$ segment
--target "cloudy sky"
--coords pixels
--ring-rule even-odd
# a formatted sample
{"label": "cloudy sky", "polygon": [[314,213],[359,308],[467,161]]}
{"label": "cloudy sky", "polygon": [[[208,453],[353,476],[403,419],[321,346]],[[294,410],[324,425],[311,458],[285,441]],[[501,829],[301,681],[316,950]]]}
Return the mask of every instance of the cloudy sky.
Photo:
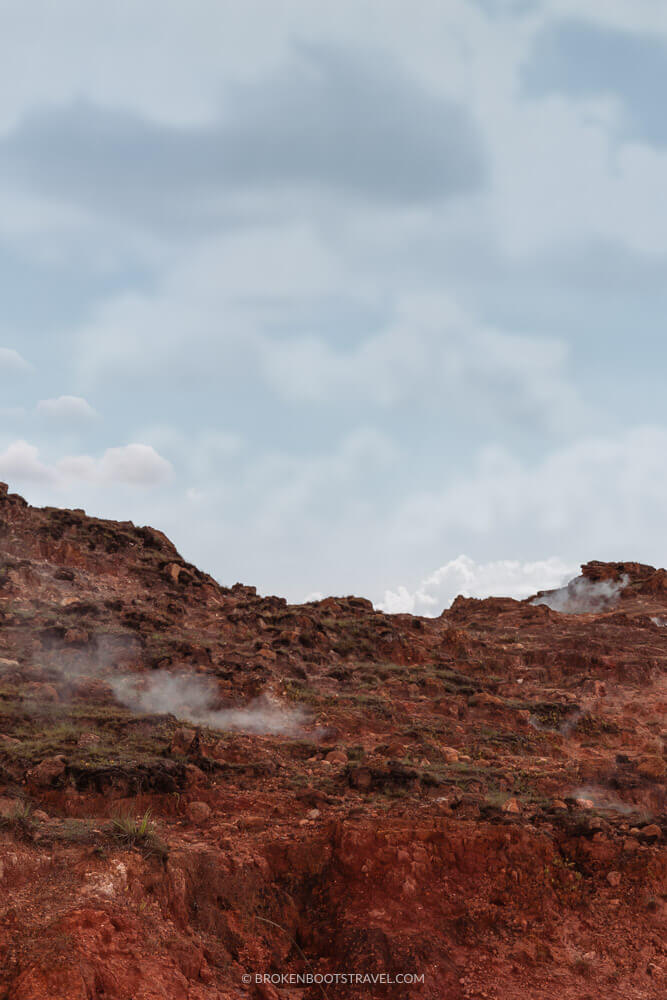
{"label": "cloudy sky", "polygon": [[389,608],[436,612],[457,592],[523,594],[555,584],[589,557],[666,563],[667,425],[664,403],[667,297],[667,6],[663,0],[304,0],[126,0],[93,6],[86,0],[0,0],[0,477],[33,503],[83,507],[90,513],[154,525],[168,532],[183,554],[228,585],[240,580],[297,601],[315,593],[360,593]]}

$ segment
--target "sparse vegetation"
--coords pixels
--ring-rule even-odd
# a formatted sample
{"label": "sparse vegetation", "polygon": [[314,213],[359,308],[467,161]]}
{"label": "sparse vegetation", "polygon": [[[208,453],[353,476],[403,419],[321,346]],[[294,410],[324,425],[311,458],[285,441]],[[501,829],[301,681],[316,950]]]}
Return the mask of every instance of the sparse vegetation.
{"label": "sparse vegetation", "polygon": [[0,816],[0,829],[10,830],[21,836],[27,836],[31,834],[35,826],[35,822],[33,816],[33,806],[28,800],[18,800],[12,812],[8,815],[4,816]]}
{"label": "sparse vegetation", "polygon": [[159,837],[156,832],[155,826],[151,818],[151,810],[147,809],[142,815],[137,817],[127,814],[119,814],[112,819],[111,832],[114,838],[127,846],[138,848],[148,854],[152,854],[165,858],[168,853],[168,847]]}

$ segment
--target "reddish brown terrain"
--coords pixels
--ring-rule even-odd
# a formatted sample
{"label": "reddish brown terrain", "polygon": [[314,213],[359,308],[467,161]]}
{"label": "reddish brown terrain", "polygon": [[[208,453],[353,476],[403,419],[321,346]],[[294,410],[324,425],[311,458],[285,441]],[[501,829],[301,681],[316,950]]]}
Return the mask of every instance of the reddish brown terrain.
{"label": "reddish brown terrain", "polygon": [[[606,580],[620,592],[595,612],[572,614],[509,599],[460,599],[435,619],[380,614],[363,598],[332,598],[297,607],[239,584],[229,589],[186,563],[160,531],[87,517],[81,510],[35,509],[0,485],[0,997],[9,1000],[312,1000],[316,997],[577,1000],[601,996],[632,1000],[667,996],[665,846],[665,724],[667,644],[667,573],[645,565],[589,563],[582,571],[588,582]],[[367,982],[335,983],[335,974],[365,977]],[[263,974],[293,979],[256,984]]]}

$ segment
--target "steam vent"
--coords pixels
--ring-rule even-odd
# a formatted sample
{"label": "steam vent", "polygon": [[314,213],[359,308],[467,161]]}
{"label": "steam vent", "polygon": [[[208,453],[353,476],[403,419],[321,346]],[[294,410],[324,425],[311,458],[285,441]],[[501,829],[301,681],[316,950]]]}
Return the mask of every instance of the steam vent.
{"label": "steam vent", "polygon": [[642,1000],[667,996],[664,736],[667,689],[667,573],[638,563],[589,563],[569,587],[523,600],[459,598],[437,618],[381,614],[367,600],[346,596],[295,606],[240,584],[227,588],[186,562],[160,530],[88,517],[82,510],[34,509],[3,486],[0,497],[0,995],[10,1000],[310,1000],[316,997],[451,1000],[582,1000],[595,997]]}

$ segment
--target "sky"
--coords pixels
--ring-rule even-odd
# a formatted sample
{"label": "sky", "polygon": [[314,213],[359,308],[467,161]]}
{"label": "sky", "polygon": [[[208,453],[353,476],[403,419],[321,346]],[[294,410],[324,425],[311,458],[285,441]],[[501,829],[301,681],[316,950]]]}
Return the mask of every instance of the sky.
{"label": "sky", "polygon": [[387,610],[437,614],[458,594],[524,596],[561,583],[589,558],[666,563],[667,421],[664,402],[667,298],[667,6],[663,0],[254,0],[126,0],[94,6],[84,0],[0,1],[0,477],[34,504],[83,508],[90,514],[159,527],[185,556],[228,586],[238,581],[299,601],[326,594],[361,594]]}

